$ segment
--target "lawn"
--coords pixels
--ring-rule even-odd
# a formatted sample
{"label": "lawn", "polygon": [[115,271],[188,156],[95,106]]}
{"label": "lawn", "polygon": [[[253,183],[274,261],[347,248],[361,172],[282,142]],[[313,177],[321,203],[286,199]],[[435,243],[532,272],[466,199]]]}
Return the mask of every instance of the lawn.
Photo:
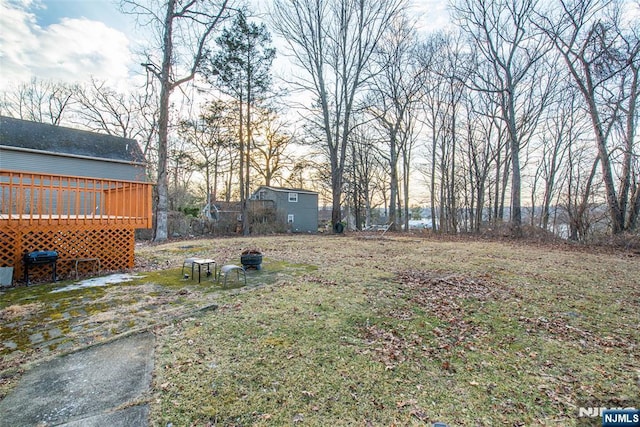
{"label": "lawn", "polygon": [[[398,235],[373,236],[303,235],[210,239],[139,245],[136,250],[137,271],[142,277],[117,285],[53,293],[49,292],[71,282],[14,289],[1,294],[0,396],[8,392],[28,365],[50,356],[139,329],[152,329],[158,338],[152,390],[149,395],[152,426],[261,425],[425,425],[439,420],[451,426],[484,425],[599,425],[599,419],[578,418],[578,409],[583,406],[640,405],[640,256],[633,252],[593,250],[566,245],[544,245]],[[189,256],[214,257],[219,263],[238,262],[241,251],[258,247],[264,254],[264,270],[247,272],[247,287],[232,284],[226,289],[206,279],[200,284],[182,276],[182,261]]]}
{"label": "lawn", "polygon": [[[178,321],[160,329],[152,401],[153,425],[421,425],[438,421],[454,425],[577,425],[578,407],[612,402],[640,404],[640,266],[638,254],[590,252],[567,246],[556,247],[485,241],[445,241],[396,235],[374,238],[351,236],[286,236],[194,242],[219,258],[231,257],[241,248],[253,246],[263,249],[266,275],[270,269],[281,271],[266,284],[217,296],[218,310]],[[139,257],[151,256],[160,263],[171,259],[171,244],[140,249]],[[298,268],[280,268],[283,261]]]}

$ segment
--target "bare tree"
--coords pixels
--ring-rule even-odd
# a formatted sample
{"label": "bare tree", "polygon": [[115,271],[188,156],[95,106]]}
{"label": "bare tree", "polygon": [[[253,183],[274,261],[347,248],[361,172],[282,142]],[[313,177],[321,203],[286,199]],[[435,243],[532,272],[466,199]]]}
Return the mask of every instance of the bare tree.
{"label": "bare tree", "polygon": [[567,164],[566,203],[565,208],[568,217],[569,233],[568,238],[572,240],[585,240],[591,226],[591,221],[589,217],[589,206],[594,190],[599,185],[595,180],[599,161],[599,157],[596,156],[594,161],[592,154],[588,148],[582,145],[574,144],[570,144],[567,154]]}
{"label": "bare tree", "polygon": [[283,36],[289,46],[291,55],[307,74],[307,78],[301,78],[296,82],[300,88],[315,96],[320,116],[318,126],[324,133],[324,145],[327,151],[331,170],[332,208],[332,221],[335,226],[341,219],[341,206],[344,172],[348,143],[353,127],[352,119],[358,96],[372,72],[372,57],[376,50],[387,26],[403,7],[404,0],[372,0],[368,1],[354,0],[275,0],[271,12],[273,24],[276,32]]}
{"label": "bare tree", "polygon": [[168,195],[169,210],[174,211],[182,210],[189,207],[193,204],[194,195],[192,193],[192,181],[198,166],[195,156],[196,152],[187,139],[171,137],[169,141],[168,153],[167,172],[171,177]]}
{"label": "bare tree", "polygon": [[229,108],[228,104],[222,101],[214,101],[207,104],[197,119],[181,121],[179,135],[195,149],[194,163],[204,173],[205,183],[206,204],[207,209],[204,214],[209,217],[212,204],[217,199],[218,180],[221,175],[222,166],[225,160],[230,154],[232,145],[235,140],[234,121],[226,112]]}
{"label": "bare tree", "polygon": [[286,167],[292,164],[291,160],[287,155],[287,150],[294,140],[294,136],[290,132],[286,130],[285,125],[273,109],[268,109],[260,111],[258,120],[259,124],[255,137],[254,146],[255,155],[251,157],[251,164],[263,180],[264,185],[271,186],[273,182],[282,178],[282,174]]}
{"label": "bare tree", "polygon": [[431,140],[428,148],[430,155],[430,170],[427,175],[430,182],[431,195],[430,199],[432,217],[439,220],[433,222],[433,231],[457,232],[457,221],[456,214],[457,208],[456,193],[457,173],[456,166],[461,126],[461,110],[466,89],[464,84],[467,71],[464,65],[470,61],[463,53],[463,45],[460,38],[454,34],[439,33],[432,36],[422,48],[419,57],[420,63],[426,73],[423,99],[424,122],[430,133]]}
{"label": "bare tree", "polygon": [[500,0],[489,2],[481,2],[473,0],[460,0],[454,6],[455,14],[462,28],[471,38],[480,62],[474,69],[474,79],[470,80],[472,89],[494,94],[500,107],[500,117],[505,122],[511,157],[511,223],[514,234],[520,235],[522,222],[521,205],[521,177],[520,150],[530,136],[545,104],[545,93],[536,93],[543,75],[535,66],[550,48],[545,45],[546,41],[536,31],[530,20],[538,6],[538,0]]}
{"label": "bare tree", "polygon": [[[471,229],[478,232],[485,218],[484,214],[485,206],[489,205],[488,214],[489,219],[492,212],[491,205],[492,196],[491,185],[491,173],[495,170],[499,176],[502,165],[500,161],[500,155],[504,150],[504,138],[501,138],[501,122],[493,119],[498,113],[498,106],[482,93],[466,93],[464,100],[465,104],[465,123],[466,127],[463,162],[466,166],[470,189],[467,193],[471,194],[468,205],[471,211],[470,222]],[[500,182],[493,182],[497,189]]]}
{"label": "bare tree", "polygon": [[621,34],[621,49],[628,65],[627,72],[623,74],[618,87],[622,93],[620,104],[621,118],[621,137],[624,152],[622,164],[621,179],[621,188],[619,196],[619,203],[622,212],[626,212],[625,230],[633,230],[637,229],[640,213],[640,144],[637,140],[638,127],[640,112],[640,23],[635,20],[635,26]]}
{"label": "bare tree", "polygon": [[[400,188],[398,165],[403,153],[403,167],[407,168],[407,161],[411,156],[411,149],[413,123],[424,83],[424,69],[417,60],[416,49],[418,43],[413,25],[404,14],[399,15],[389,25],[389,30],[381,41],[379,51],[376,57],[381,70],[372,80],[370,96],[367,101],[369,114],[372,115],[382,129],[388,147],[384,156],[389,164],[390,178],[389,176],[390,192],[389,221],[393,230],[397,229],[399,216],[396,209],[396,200],[398,200]],[[408,189],[409,181],[404,182],[405,209],[408,210]],[[404,174],[405,180],[409,180],[409,172]],[[405,215],[405,222],[408,222],[408,215]]]}
{"label": "bare tree", "polygon": [[[538,16],[540,25],[562,56],[574,83],[582,95],[591,121],[597,153],[605,189],[606,199],[613,234],[620,233],[635,224],[638,213],[638,170],[632,168],[638,144],[634,139],[637,125],[638,83],[638,69],[640,61],[640,39],[637,27],[625,33],[621,26],[620,2],[613,0],[560,0],[557,9]],[[623,132],[617,146],[611,146],[613,130],[622,123]],[[619,164],[620,184],[615,184],[616,159],[618,149],[623,153]]]}
{"label": "bare tree", "polygon": [[[355,127],[350,137],[344,182],[346,203],[350,218],[355,222],[348,224],[359,230],[370,226],[374,217],[373,209],[380,206],[380,201],[384,199],[381,189],[387,190],[389,178],[388,168],[388,160],[384,157],[387,151],[384,131],[382,138],[380,130],[371,125],[371,120],[365,121],[365,114],[358,114],[357,120],[360,126]],[[384,185],[380,185],[380,180],[384,181]],[[385,204],[385,209],[390,207]]]}
{"label": "bare tree", "polygon": [[134,137],[135,132],[133,119],[136,113],[137,104],[133,98],[109,88],[106,82],[92,78],[88,86],[79,88],[75,96],[79,107],[74,110],[77,118],[81,125],[94,131],[130,138]]}
{"label": "bare tree", "polygon": [[145,143],[150,124],[155,122],[141,117],[145,116],[152,117],[157,114],[157,109],[153,99],[146,88],[140,91],[134,90],[128,93],[119,92],[108,86],[105,81],[100,81],[93,79],[86,85],[80,86],[74,95],[75,102],[73,110],[74,116],[73,121],[92,131],[134,139],[142,139]]}
{"label": "bare tree", "polygon": [[[575,89],[569,85],[561,85],[558,93],[563,95],[557,99],[549,110],[547,117],[541,130],[541,141],[542,145],[540,162],[538,167],[539,175],[543,182],[541,213],[539,224],[543,229],[549,229],[549,224],[552,206],[552,202],[555,198],[555,194],[561,190],[561,171],[567,170],[566,162],[568,161],[570,147],[574,145],[574,152],[585,131],[585,123],[580,113],[581,107],[579,95]],[[575,163],[575,159],[570,160]]]}
{"label": "bare tree", "polygon": [[[178,0],[168,0],[164,2],[137,0],[121,0],[121,8],[126,13],[135,14],[143,25],[152,26],[160,38],[160,58],[150,54],[143,65],[149,74],[155,77],[160,83],[158,129],[158,155],[154,241],[165,241],[168,236],[168,189],[167,158],[170,115],[169,111],[171,94],[178,87],[194,78],[204,56],[206,44],[214,34],[218,25],[228,17],[230,0],[191,0],[183,2]],[[181,71],[181,65],[186,69],[181,77],[177,77]]]}
{"label": "bare tree", "polygon": [[78,88],[74,85],[33,78],[28,82],[22,83],[5,92],[1,106],[2,114],[17,118],[43,123],[47,123],[55,125],[61,125],[68,115],[71,107],[74,101],[73,97]]}
{"label": "bare tree", "polygon": [[149,176],[154,176],[157,164],[156,146],[158,111],[157,98],[154,86],[150,82],[140,89],[133,89],[127,93],[119,92],[112,88],[104,81],[99,81],[92,78],[88,84],[79,86],[73,95],[74,103],[72,107],[72,121],[77,124],[92,131],[134,139],[140,144],[145,156]]}

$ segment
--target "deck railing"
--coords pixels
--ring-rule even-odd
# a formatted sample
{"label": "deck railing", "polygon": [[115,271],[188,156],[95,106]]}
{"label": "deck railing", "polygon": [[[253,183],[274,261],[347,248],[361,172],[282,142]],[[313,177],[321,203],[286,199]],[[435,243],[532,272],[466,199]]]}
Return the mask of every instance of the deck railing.
{"label": "deck railing", "polygon": [[0,223],[8,226],[43,225],[119,224],[137,228],[152,228],[152,183],[127,181],[24,172],[0,170]]}

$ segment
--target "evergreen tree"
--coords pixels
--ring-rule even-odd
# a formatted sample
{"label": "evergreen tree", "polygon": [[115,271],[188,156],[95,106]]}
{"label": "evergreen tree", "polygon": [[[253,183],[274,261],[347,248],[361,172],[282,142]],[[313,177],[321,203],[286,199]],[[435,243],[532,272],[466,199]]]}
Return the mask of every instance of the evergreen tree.
{"label": "evergreen tree", "polygon": [[215,78],[220,85],[223,92],[232,97],[238,102],[239,114],[238,135],[241,158],[239,170],[240,196],[242,204],[243,234],[248,234],[249,228],[247,210],[247,200],[249,196],[250,168],[251,153],[253,145],[252,131],[253,127],[252,111],[254,107],[264,102],[267,93],[271,85],[271,68],[275,53],[275,49],[271,47],[271,36],[263,23],[259,25],[247,21],[244,13],[240,13],[236,18],[230,28],[225,28],[220,36],[215,40],[219,50],[211,59],[206,74],[209,80]]}

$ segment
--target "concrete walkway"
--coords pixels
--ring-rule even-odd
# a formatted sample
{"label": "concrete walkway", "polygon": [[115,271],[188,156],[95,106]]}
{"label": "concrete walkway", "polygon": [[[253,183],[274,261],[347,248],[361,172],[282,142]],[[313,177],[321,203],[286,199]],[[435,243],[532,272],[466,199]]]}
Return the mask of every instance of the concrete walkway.
{"label": "concrete walkway", "polygon": [[0,402],[0,427],[35,426],[60,426],[73,427],[110,426],[115,427],[144,426],[148,424],[148,405],[143,403],[150,386],[153,368],[155,336],[151,333],[146,332],[121,338],[108,343],[91,347],[41,363],[24,374],[16,388]]}

